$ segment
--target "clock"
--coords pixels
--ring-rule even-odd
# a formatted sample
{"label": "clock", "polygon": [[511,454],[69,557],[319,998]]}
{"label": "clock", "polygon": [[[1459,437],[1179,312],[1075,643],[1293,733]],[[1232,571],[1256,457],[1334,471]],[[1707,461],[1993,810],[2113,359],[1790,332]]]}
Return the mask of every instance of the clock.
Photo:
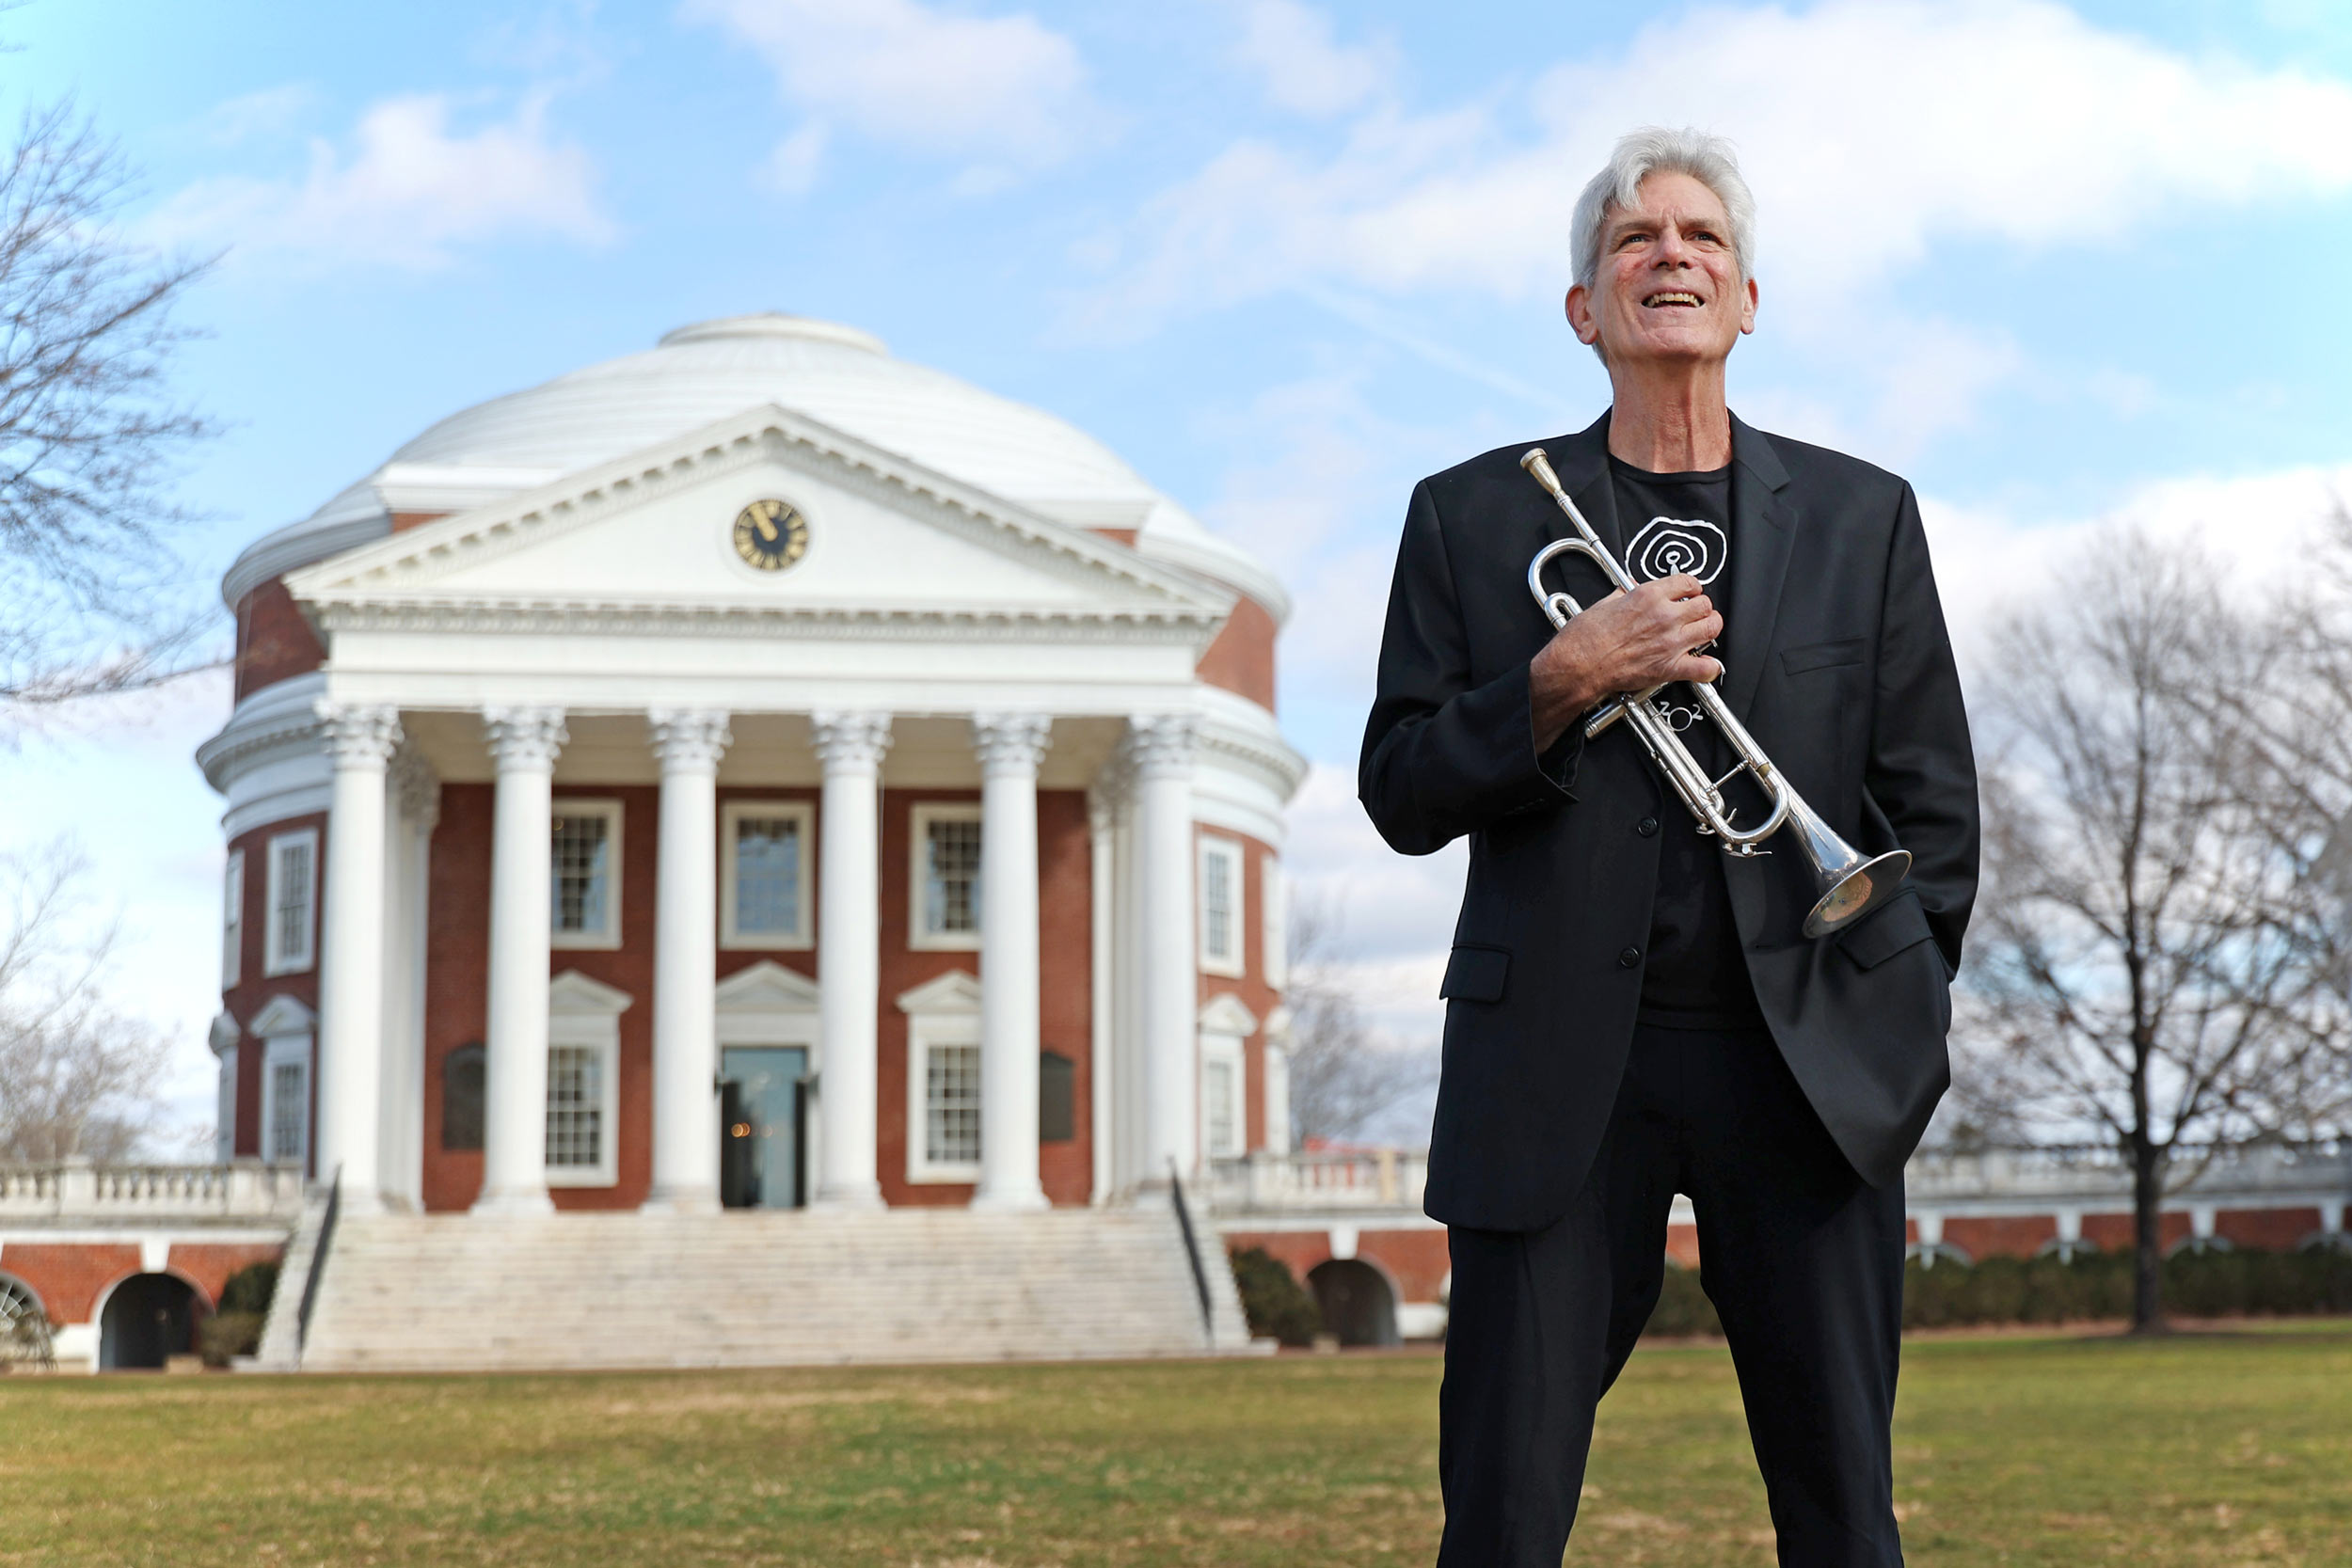
{"label": "clock", "polygon": [[734,521],[732,538],[737,554],[748,564],[762,571],[782,571],[800,562],[809,546],[809,530],[806,520],[792,505],[779,499],[768,499],[755,501],[740,512]]}

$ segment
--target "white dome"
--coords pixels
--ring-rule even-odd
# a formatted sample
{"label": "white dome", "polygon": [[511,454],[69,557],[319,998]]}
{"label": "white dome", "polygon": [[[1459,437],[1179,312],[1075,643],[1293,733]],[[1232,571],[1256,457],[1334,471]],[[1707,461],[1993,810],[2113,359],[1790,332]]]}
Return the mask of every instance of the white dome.
{"label": "white dome", "polygon": [[386,489],[413,480],[469,506],[618,457],[764,403],[782,405],[1071,525],[1142,530],[1138,549],[1205,572],[1252,594],[1281,618],[1288,605],[1278,580],[1245,550],[1210,533],[1097,439],[1051,414],[1001,397],[935,370],[892,357],[879,340],[851,326],[772,312],[708,321],[670,331],[654,349],[590,366],[451,415],[403,445],[377,472],[336,497],[309,519],[257,542],[230,571],[226,594],[232,601],[255,582],[389,528]]}

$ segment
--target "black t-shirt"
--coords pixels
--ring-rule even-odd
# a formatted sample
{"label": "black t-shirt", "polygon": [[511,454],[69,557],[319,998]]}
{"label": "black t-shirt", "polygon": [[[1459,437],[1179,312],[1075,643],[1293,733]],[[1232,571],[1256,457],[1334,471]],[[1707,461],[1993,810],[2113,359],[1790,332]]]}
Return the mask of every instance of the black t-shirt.
{"label": "black t-shirt", "polygon": [[[1640,1022],[1656,1026],[1705,1029],[1760,1027],[1764,1023],[1744,962],[1729,901],[1719,839],[1702,834],[1682,800],[1661,778],[1658,827],[1660,864],[1640,1005]],[[1728,603],[1732,470],[1654,474],[1611,458],[1625,568],[1641,582],[1686,571],[1700,580],[1728,629],[1735,609]],[[1732,757],[1717,728],[1701,717],[1679,684],[1660,693],[1660,704],[1672,711],[1680,737],[1710,777],[1721,777]]]}

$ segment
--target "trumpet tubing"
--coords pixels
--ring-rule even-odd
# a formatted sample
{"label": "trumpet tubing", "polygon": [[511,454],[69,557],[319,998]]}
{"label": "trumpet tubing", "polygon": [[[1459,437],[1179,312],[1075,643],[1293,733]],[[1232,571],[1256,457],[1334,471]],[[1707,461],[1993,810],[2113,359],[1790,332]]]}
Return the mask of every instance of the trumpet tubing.
{"label": "trumpet tubing", "polygon": [[[1758,845],[1785,829],[1794,829],[1794,840],[1813,873],[1819,895],[1803,925],[1808,938],[1831,934],[1884,904],[1899,889],[1912,863],[1910,853],[1900,848],[1867,858],[1845,842],[1799,795],[1730,710],[1712,683],[1687,683],[1701,714],[1720,729],[1738,761],[1722,781],[1710,778],[1655,701],[1662,687],[1611,699],[1583,721],[1588,740],[1620,721],[1626,722],[1702,831],[1714,834],[1725,852],[1741,858],[1766,852]],[[1562,487],[1541,446],[1522,454],[1520,465],[1546,491],[1574,527],[1574,536],[1554,541],[1537,552],[1527,572],[1529,590],[1556,628],[1565,628],[1584,608],[1568,593],[1545,589],[1544,569],[1561,555],[1581,555],[1594,562],[1614,588],[1629,594],[1639,585],[1609,550]],[[1720,786],[1741,773],[1751,778],[1770,803],[1760,822],[1743,827]]]}

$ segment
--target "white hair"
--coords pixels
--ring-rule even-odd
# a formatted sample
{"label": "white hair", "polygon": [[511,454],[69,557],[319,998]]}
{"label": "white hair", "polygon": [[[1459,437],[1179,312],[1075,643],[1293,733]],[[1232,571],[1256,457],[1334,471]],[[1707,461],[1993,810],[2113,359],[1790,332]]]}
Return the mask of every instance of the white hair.
{"label": "white hair", "polygon": [[1752,277],[1756,217],[1754,198],[1739,168],[1735,150],[1727,138],[1691,128],[1677,130],[1653,126],[1637,129],[1618,139],[1608,165],[1585,185],[1576,204],[1572,221],[1572,256],[1574,281],[1589,290],[1597,285],[1604,229],[1611,210],[1634,206],[1642,182],[1654,173],[1684,174],[1707,186],[1722,201],[1729,220],[1731,242],[1742,284]]}

